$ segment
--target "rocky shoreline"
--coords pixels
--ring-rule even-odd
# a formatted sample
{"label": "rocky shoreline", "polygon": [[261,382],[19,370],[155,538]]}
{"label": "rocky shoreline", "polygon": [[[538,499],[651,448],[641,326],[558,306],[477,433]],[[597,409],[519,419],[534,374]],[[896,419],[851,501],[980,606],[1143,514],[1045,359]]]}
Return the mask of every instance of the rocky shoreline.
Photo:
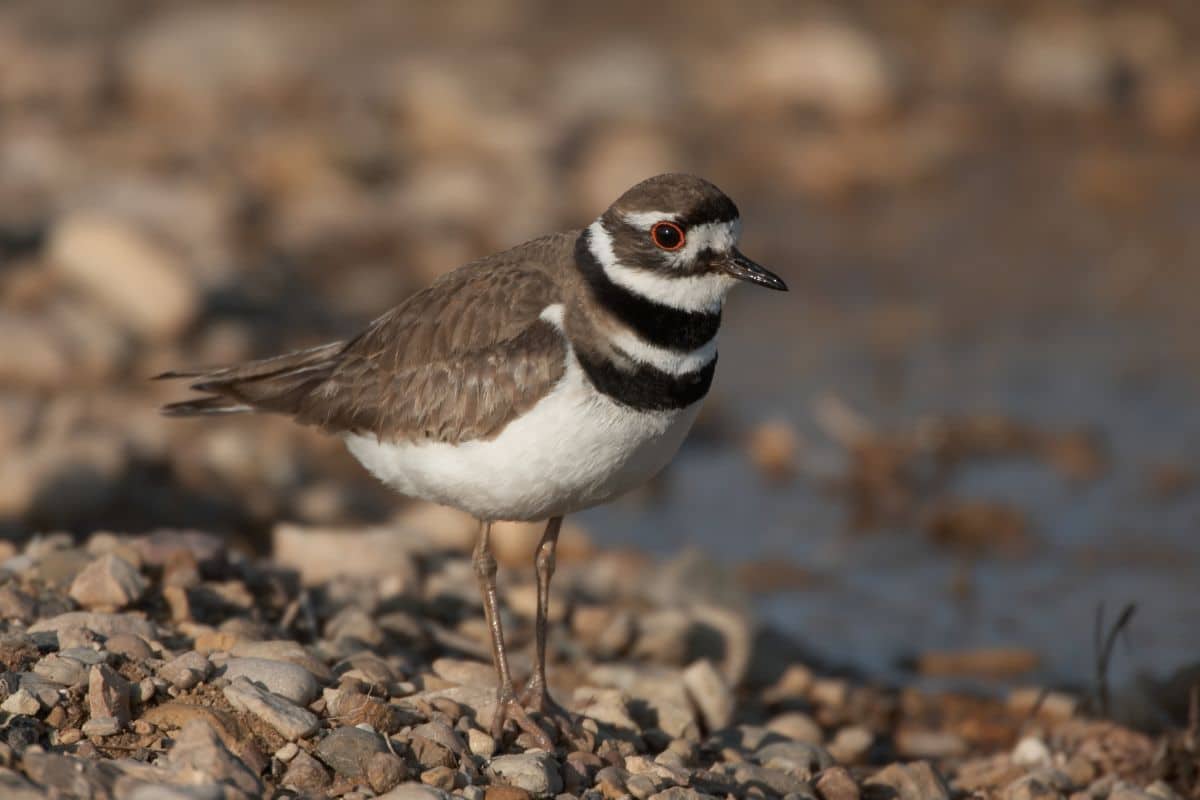
{"label": "rocky shoreline", "polygon": [[[0,792],[4,797],[175,798],[299,797],[639,798],[764,797],[817,798],[1062,798],[1127,800],[1198,797],[1196,733],[1156,738],[1081,714],[1077,698],[1023,689],[1002,700],[889,689],[827,674],[803,664],[801,650],[769,631],[757,630],[722,569],[691,552],[663,565],[626,551],[597,551],[578,529],[564,536],[550,635],[551,683],[559,699],[582,717],[576,741],[557,740],[555,753],[536,749],[527,733],[494,740],[487,731],[494,711],[494,676],[469,556],[471,522],[450,512],[424,507],[379,528],[335,530],[277,526],[270,558],[246,558],[206,532],[163,530],[137,537],[98,532],[79,543],[64,534],[39,537],[7,554],[0,571],[0,695]],[[498,534],[505,619],[514,651],[522,654],[531,634],[534,588],[530,559],[537,528],[513,525]]]}

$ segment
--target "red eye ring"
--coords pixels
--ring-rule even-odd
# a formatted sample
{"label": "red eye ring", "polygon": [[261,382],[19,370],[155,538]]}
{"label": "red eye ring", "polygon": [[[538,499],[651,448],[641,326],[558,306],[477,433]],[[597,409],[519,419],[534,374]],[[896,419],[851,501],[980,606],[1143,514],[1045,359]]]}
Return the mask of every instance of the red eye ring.
{"label": "red eye ring", "polygon": [[682,228],[678,224],[668,221],[660,221],[651,227],[651,238],[655,245],[661,249],[668,251],[677,251],[685,245],[685,235]]}

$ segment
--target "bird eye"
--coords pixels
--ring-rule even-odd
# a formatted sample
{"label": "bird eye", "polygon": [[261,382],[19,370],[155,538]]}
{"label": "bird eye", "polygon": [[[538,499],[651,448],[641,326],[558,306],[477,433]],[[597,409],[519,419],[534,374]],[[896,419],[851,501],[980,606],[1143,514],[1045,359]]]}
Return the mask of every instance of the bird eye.
{"label": "bird eye", "polygon": [[670,251],[678,250],[683,247],[685,240],[684,232],[680,226],[672,222],[663,221],[655,224],[651,229],[651,236],[654,243],[659,248]]}

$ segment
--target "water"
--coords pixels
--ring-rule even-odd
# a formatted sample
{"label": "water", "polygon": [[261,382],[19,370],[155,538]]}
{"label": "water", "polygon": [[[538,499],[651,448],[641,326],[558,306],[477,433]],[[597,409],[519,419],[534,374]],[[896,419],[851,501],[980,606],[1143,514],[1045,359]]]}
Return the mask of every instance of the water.
{"label": "water", "polygon": [[[1025,556],[986,555],[972,560],[931,543],[915,526],[867,533],[851,531],[847,500],[808,477],[779,488],[764,482],[739,447],[698,444],[687,446],[670,469],[663,503],[617,503],[582,515],[583,522],[606,542],[638,544],[666,555],[691,544],[730,562],[784,558],[823,577],[811,586],[758,597],[763,617],[791,632],[824,657],[890,679],[905,677],[903,659],[928,650],[1016,645],[1036,651],[1041,666],[1018,681],[1083,685],[1094,676],[1093,623],[1101,602],[1112,620],[1125,603],[1137,603],[1136,614],[1112,667],[1115,683],[1139,673],[1162,677],[1200,657],[1200,491],[1165,499],[1148,490],[1150,469],[1165,462],[1195,467],[1200,435],[1200,372],[1181,332],[1192,302],[1163,291],[1135,310],[1113,309],[1096,300],[1098,284],[1124,279],[1103,250],[1104,229],[1094,229],[1101,242],[1074,243],[1069,268],[1058,237],[1009,243],[999,228],[1037,228],[1038,201],[1016,214],[1029,217],[989,226],[986,209],[1005,204],[998,194],[975,210],[976,229],[954,237],[940,228],[913,235],[895,259],[923,259],[938,241],[943,264],[913,264],[890,273],[886,257],[848,258],[843,234],[807,221],[808,243],[792,250],[783,245],[772,255],[810,266],[816,256],[836,254],[825,266],[784,273],[801,291],[772,296],[743,289],[733,300],[722,335],[721,360],[711,399],[735,431],[773,417],[788,419],[803,433],[806,459],[837,465],[840,453],[814,422],[813,406],[822,395],[834,395],[883,431],[903,429],[926,417],[996,413],[1048,430],[1095,429],[1104,436],[1110,466],[1098,480],[1073,484],[1044,464],[1012,460],[969,465],[957,472],[945,495],[1007,502],[1028,514],[1036,544]],[[981,265],[1004,263],[1015,248],[1027,255],[1016,276],[980,272]],[[944,227],[969,213],[934,208]],[[1099,253],[1093,263],[1079,264],[1079,249]],[[887,221],[911,212],[890,209],[879,214]]]}

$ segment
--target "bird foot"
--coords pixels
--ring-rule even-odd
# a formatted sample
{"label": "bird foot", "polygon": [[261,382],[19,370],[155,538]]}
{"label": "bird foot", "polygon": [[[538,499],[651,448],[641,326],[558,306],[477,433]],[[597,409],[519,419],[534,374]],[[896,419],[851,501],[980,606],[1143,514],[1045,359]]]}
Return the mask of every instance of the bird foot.
{"label": "bird foot", "polygon": [[551,697],[544,684],[531,680],[518,697],[501,689],[497,696],[498,704],[491,731],[493,737],[497,742],[501,741],[506,723],[511,719],[521,731],[529,734],[534,740],[538,747],[552,752],[555,748],[554,742],[546,729],[539,724],[539,720],[545,720],[551,724],[559,739],[574,743],[583,741],[584,737],[575,717]]}
{"label": "bird foot", "polygon": [[519,729],[529,734],[540,748],[553,752],[555,748],[548,734],[529,714],[520,699],[514,696],[510,689],[507,693],[502,689],[498,694],[496,710],[492,725],[491,734],[494,740],[499,744],[502,739],[506,722],[511,719]]}
{"label": "bird foot", "polygon": [[524,709],[536,713],[553,725],[561,737],[572,743],[582,742],[582,734],[577,717],[553,699],[543,682],[531,678],[521,693],[520,702]]}

